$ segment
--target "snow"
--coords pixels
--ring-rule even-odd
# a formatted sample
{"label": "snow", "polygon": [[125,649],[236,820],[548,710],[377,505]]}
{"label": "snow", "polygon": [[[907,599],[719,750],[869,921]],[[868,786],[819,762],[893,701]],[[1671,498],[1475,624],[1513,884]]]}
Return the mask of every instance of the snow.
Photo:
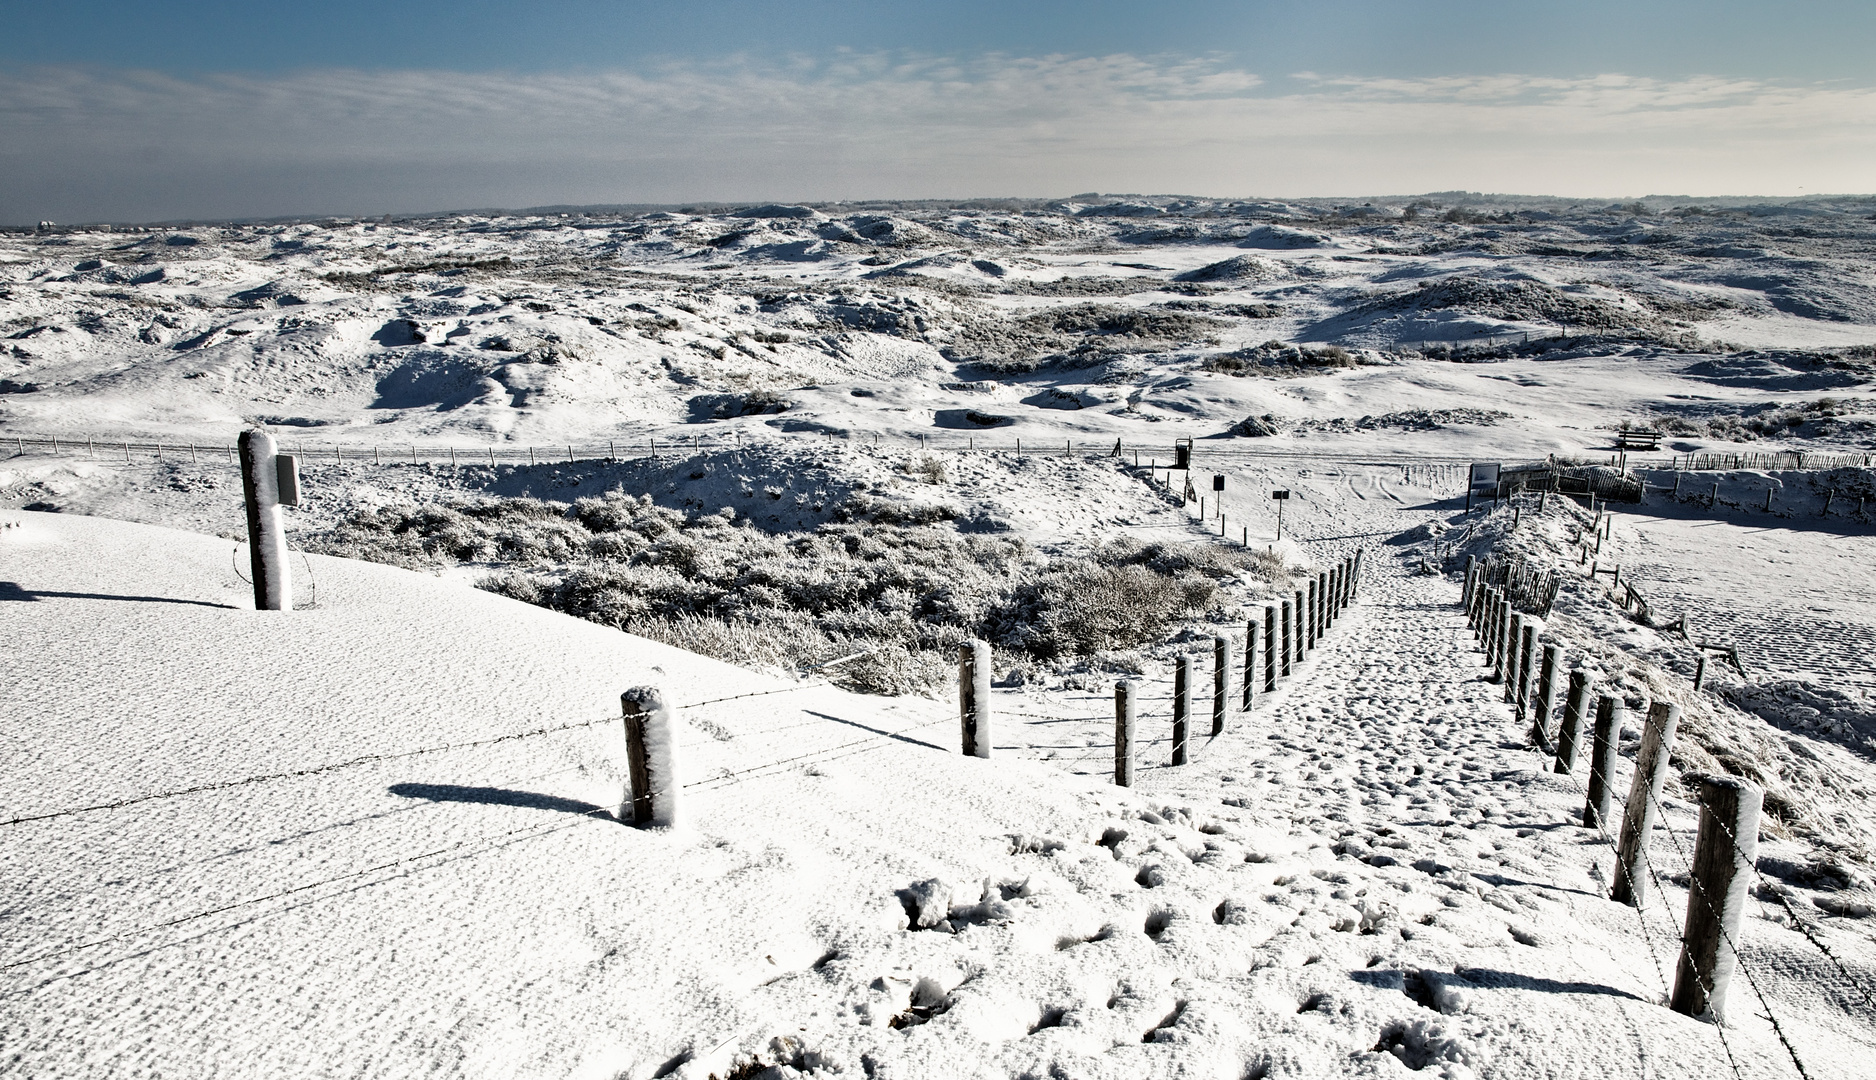
{"label": "snow", "polygon": [[[1803,204],[1832,227],[1807,236],[1768,216],[1631,213],[1506,199],[1450,221],[1346,214],[1332,205],[1109,197],[1004,208],[768,206],[718,213],[200,227],[187,237],[104,231],[0,237],[0,434],[23,439],[0,464],[0,630],[8,643],[0,766],[0,1062],[20,1075],[722,1077],[760,1061],[770,1076],[991,1077],[1666,1076],[1792,1076],[1788,1042],[1813,1078],[1863,1076],[1876,1041],[1876,714],[1869,469],[1681,473],[1670,454],[1870,451],[1876,311],[1859,257],[1868,208],[1854,199]],[[1128,655],[981,664],[995,754],[961,755],[954,673],[930,697],[851,694],[811,667],[742,668],[468,587],[491,568],[556,575],[584,562],[437,564],[428,572],[296,553],[294,612],[252,611],[238,472],[211,452],[255,419],[302,462],[303,505],[283,512],[295,548],[361,510],[462,498],[642,496],[721,535],[800,537],[849,515],[1018,539],[1070,561],[1117,537],[1254,549],[1312,577],[1360,552],[1360,594],[1303,661],[1214,738],[1196,722],[1187,766],[1169,766],[1172,667],[1188,651],[1206,702],[1213,635],[1241,636],[1279,585],[1233,578],[1217,604]],[[1617,792],[1627,792],[1647,701],[1682,708],[1640,912],[1611,901],[1612,837],[1582,826],[1589,734],[1566,775],[1532,747],[1457,605],[1466,556],[1521,555],[1564,580],[1541,635],[1623,711]],[[1763,785],[1767,806],[1725,1029],[1667,1010],[1704,772]],[[1463,512],[1466,463],[1610,459],[1623,420],[1669,433],[1593,555],[1589,512],[1565,499]],[[681,784],[681,808],[642,829],[616,820],[629,789],[620,695],[639,686],[671,722],[650,769]],[[1135,784],[1114,786],[1114,683],[1136,686]],[[1202,514],[1167,468],[1175,437],[1192,437]],[[1590,558],[1647,598],[1649,617],[1620,606]],[[1690,688],[1702,644],[1737,647],[1744,673],[1707,650],[1706,691]],[[460,467],[390,452],[416,444],[464,453]],[[162,439],[164,459],[98,447]],[[1291,491],[1277,539],[1271,490]]]}

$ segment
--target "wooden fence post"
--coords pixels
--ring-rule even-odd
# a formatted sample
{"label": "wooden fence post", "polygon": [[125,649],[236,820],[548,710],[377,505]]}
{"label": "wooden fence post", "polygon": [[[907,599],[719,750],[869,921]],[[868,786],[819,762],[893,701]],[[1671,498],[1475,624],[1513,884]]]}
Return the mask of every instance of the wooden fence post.
{"label": "wooden fence post", "polygon": [[1470,612],[1472,593],[1474,588],[1477,563],[1476,556],[1468,555],[1463,580],[1461,604],[1462,608]]}
{"label": "wooden fence post", "polygon": [[1320,594],[1317,579],[1312,576],[1306,583],[1306,597],[1301,628],[1305,655],[1309,651],[1313,651],[1317,643],[1317,636]]}
{"label": "wooden fence post", "polygon": [[1318,574],[1317,618],[1316,623],[1318,641],[1326,634],[1331,620],[1331,574],[1325,571]]}
{"label": "wooden fence post", "polygon": [[1504,701],[1515,705],[1518,697],[1518,688],[1520,684],[1519,669],[1523,616],[1522,612],[1512,611],[1509,617],[1503,671],[1505,689]]}
{"label": "wooden fence post", "polygon": [[1679,706],[1663,702],[1650,704],[1618,845],[1618,861],[1612,899],[1640,909],[1644,905],[1646,890],[1644,866],[1648,841],[1651,834],[1661,790],[1665,783],[1673,742],[1681,711]]}
{"label": "wooden fence post", "polygon": [[1191,654],[1181,654],[1176,660],[1172,709],[1172,737],[1171,764],[1175,766],[1184,765],[1187,760],[1188,721],[1191,714],[1191,707],[1195,678],[1195,666]]}
{"label": "wooden fence post", "polygon": [[991,650],[989,644],[981,640],[975,639],[959,645],[959,697],[961,728],[961,751],[964,756],[987,758],[991,757]]}
{"label": "wooden fence post", "polygon": [[1703,688],[1708,659],[1703,651],[1698,657],[1693,683],[1694,692],[1700,692]]}
{"label": "wooden fence post", "polygon": [[1612,695],[1599,695],[1591,745],[1591,759],[1584,818],[1584,827],[1606,829],[1611,822],[1615,778],[1618,755],[1620,723],[1626,711]]}
{"label": "wooden fence post", "polygon": [[256,610],[291,611],[293,604],[288,553],[281,509],[280,479],[291,459],[282,458],[277,452],[276,439],[266,432],[255,429],[241,432],[238,442],[245,500],[251,575]]}
{"label": "wooden fence post", "polygon": [[1506,606],[1502,600],[1503,592],[1501,588],[1495,586],[1488,594],[1487,600],[1489,607],[1485,619],[1485,634],[1483,643],[1488,667],[1492,668],[1495,675],[1499,662],[1499,657],[1502,634],[1500,623],[1506,612]]}
{"label": "wooden fence post", "polygon": [[1516,684],[1513,697],[1516,717],[1523,719],[1529,711],[1535,665],[1537,658],[1537,640],[1540,628],[1537,619],[1532,615],[1523,620],[1521,641],[1518,647],[1518,656],[1516,668]]}
{"label": "wooden fence post", "polygon": [[1137,720],[1136,685],[1132,680],[1120,680],[1115,683],[1115,748],[1114,773],[1116,786],[1132,787],[1134,772],[1134,736]]}
{"label": "wooden fence post", "polygon": [[1259,624],[1257,618],[1253,617],[1248,620],[1244,649],[1244,658],[1241,693],[1241,711],[1249,712],[1253,706],[1256,684],[1260,679],[1258,637]]}
{"label": "wooden fence post", "polygon": [[1264,652],[1263,658],[1265,691],[1272,694],[1276,689],[1278,673],[1279,649],[1276,633],[1277,629],[1277,609],[1275,605],[1264,605],[1264,634],[1263,638]]}
{"label": "wooden fence post", "polygon": [[1690,878],[1690,893],[1682,938],[1683,944],[1669,1006],[1674,1011],[1691,1016],[1710,1014],[1716,1022],[1723,1022],[1727,989],[1737,961],[1735,952],[1756,855],[1763,791],[1741,779],[1725,776],[1698,777],[1701,810]]}
{"label": "wooden fence post", "polygon": [[1286,599],[1281,602],[1281,637],[1279,653],[1280,673],[1283,677],[1289,677],[1292,673],[1292,662],[1294,658],[1293,629],[1294,618],[1292,600]]}
{"label": "wooden fence post", "polygon": [[[1556,754],[1553,771],[1560,774],[1569,774],[1574,769],[1588,702],[1589,678],[1587,671],[1579,669],[1570,673],[1564,712],[1558,733]],[[1549,658],[1547,650],[1546,663],[1548,668]]]}
{"label": "wooden fence post", "polygon": [[1302,629],[1304,622],[1308,622],[1308,608],[1301,603],[1305,592],[1300,589],[1296,592],[1296,622],[1291,623],[1291,643],[1296,649],[1296,662],[1301,665],[1308,652],[1304,652],[1304,633]]}
{"label": "wooden fence post", "polygon": [[1211,734],[1215,737],[1224,734],[1227,708],[1229,683],[1232,666],[1231,639],[1227,634],[1214,635],[1213,647],[1214,669]]}
{"label": "wooden fence post", "polygon": [[1551,744],[1549,733],[1549,721],[1555,702],[1558,676],[1562,658],[1562,646],[1550,643],[1544,647],[1538,676],[1535,687],[1531,714],[1536,746],[1547,749]]}
{"label": "wooden fence post", "polygon": [[621,696],[628,763],[628,784],[616,814],[618,820],[638,825],[674,826],[680,823],[679,805],[681,792],[678,756],[678,741],[672,713],[659,689],[647,685],[626,690]]}
{"label": "wooden fence post", "polygon": [[1354,556],[1354,567],[1353,576],[1356,589],[1359,590],[1362,575],[1363,563],[1363,557],[1366,549],[1358,549]]}

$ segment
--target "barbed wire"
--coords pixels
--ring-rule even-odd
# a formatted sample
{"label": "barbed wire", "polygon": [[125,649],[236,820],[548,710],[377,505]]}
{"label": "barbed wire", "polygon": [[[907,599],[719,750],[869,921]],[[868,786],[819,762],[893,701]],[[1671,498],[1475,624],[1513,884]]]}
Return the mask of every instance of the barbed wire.
{"label": "barbed wire", "polygon": [[0,820],[0,827],[61,818],[85,813],[117,809],[157,800],[231,789],[276,781],[323,774],[379,762],[399,760],[457,750],[470,749],[590,727],[618,720],[616,716],[554,725],[481,739],[388,753],[367,755],[305,768],[250,776],[232,780],[207,783],[104,802]]}
{"label": "barbed wire", "polygon": [[[532,838],[521,834],[542,835],[576,827],[581,821],[543,826],[530,826],[457,842],[443,847],[312,882],[237,901],[185,916],[139,927],[77,945],[50,951],[0,965],[0,971],[11,970],[75,954],[105,945],[304,892],[458,851],[466,847],[495,844],[513,837]],[[612,811],[602,808],[595,808],[577,815],[583,820],[600,814],[611,815]]]}
{"label": "barbed wire", "polygon": [[[1689,895],[1698,897],[1712,919],[1718,932],[1733,955],[1737,966],[1765,1010],[1764,1014],[1801,1077],[1809,1080],[1809,1075],[1753,974],[1743,954],[1726,929],[1720,914],[1698,879],[1692,856],[1681,843],[1678,834],[1665,826],[1666,811],[1654,794],[1651,786],[1644,786],[1643,792],[1662,819],[1669,840],[1688,867]],[[1725,831],[1737,851],[1737,837],[1714,815],[1713,820]],[[1710,1001],[1713,988],[1710,975],[1702,980]],[[1702,977],[1697,966],[1689,956],[1688,961],[1697,979]],[[1654,869],[1643,847],[1642,858],[1652,874]],[[1658,889],[1662,886],[1657,874],[1655,879]],[[1716,1031],[1724,1027],[1716,1022]],[[1683,947],[1687,943],[1682,935]]]}

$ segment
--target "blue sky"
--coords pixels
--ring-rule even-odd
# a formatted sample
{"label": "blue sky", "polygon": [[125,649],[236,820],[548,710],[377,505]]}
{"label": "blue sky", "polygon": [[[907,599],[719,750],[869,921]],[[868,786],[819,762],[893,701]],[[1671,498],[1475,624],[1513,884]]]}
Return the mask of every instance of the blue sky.
{"label": "blue sky", "polygon": [[1876,158],[1876,3],[1347,2],[954,3],[548,0],[544,2],[194,3],[0,2],[0,222],[386,212],[584,202],[1056,195],[1091,190],[1270,196],[1382,194],[1459,188],[1589,196],[1869,191]]}

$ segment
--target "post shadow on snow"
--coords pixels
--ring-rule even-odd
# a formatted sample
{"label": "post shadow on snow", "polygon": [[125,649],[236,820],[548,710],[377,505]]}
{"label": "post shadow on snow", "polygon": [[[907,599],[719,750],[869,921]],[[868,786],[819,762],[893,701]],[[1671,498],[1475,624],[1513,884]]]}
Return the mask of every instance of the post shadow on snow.
{"label": "post shadow on snow", "polygon": [[[1643,1000],[1632,993],[1613,986],[1591,982],[1565,981],[1486,968],[1462,967],[1452,973],[1472,985],[1485,989],[1508,989],[1550,993],[1610,996],[1639,1001]],[[1401,979],[1403,972],[1389,970],[1360,970],[1349,972],[1353,981],[1376,988],[1397,989],[1396,981]]]}
{"label": "post shadow on snow", "polygon": [[437,802],[452,802],[510,806],[582,815],[611,812],[605,808],[581,801],[537,793],[490,787],[416,783],[398,783],[386,789],[394,795]]}
{"label": "post shadow on snow", "polygon": [[88,599],[146,603],[164,603],[207,607],[216,609],[235,610],[234,606],[205,601],[173,598],[41,590],[29,590],[14,582],[0,581],[0,601],[37,602],[43,599]]}
{"label": "post shadow on snow", "polygon": [[873,727],[850,720],[817,711],[802,709],[807,715],[818,717],[857,728],[895,740],[949,753],[946,748],[939,745],[893,732]]}

